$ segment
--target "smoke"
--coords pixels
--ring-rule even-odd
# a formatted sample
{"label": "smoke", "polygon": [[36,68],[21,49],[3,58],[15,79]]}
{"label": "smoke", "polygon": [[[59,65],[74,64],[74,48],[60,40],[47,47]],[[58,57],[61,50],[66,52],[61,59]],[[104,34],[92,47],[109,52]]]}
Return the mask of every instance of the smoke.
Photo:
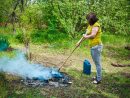
{"label": "smoke", "polygon": [[42,80],[46,80],[50,79],[55,76],[62,77],[61,72],[60,74],[56,68],[52,68],[46,67],[42,65],[38,64],[32,64],[27,61],[24,55],[24,53],[18,52],[17,51],[17,55],[13,58],[5,57],[0,58],[0,72],[5,72],[15,75],[19,76],[23,78],[27,78],[27,77],[31,79],[34,78],[38,78]]}

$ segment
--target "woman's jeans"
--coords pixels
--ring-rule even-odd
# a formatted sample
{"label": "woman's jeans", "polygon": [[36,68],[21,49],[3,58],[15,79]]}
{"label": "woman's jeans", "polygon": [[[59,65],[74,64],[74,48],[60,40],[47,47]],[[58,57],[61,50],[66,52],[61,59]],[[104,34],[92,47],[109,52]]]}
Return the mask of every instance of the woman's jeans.
{"label": "woman's jeans", "polygon": [[100,81],[102,77],[102,72],[101,59],[101,54],[103,46],[104,45],[97,45],[91,48],[91,55],[94,62],[96,66],[97,76],[96,77],[97,81]]}

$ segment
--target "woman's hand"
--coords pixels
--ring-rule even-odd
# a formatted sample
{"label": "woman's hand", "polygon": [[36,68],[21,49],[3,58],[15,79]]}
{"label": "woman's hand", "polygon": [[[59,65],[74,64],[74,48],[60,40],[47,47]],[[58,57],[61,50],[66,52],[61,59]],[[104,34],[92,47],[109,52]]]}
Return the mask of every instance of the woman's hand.
{"label": "woman's hand", "polygon": [[85,39],[88,38],[87,34],[83,34],[83,36]]}

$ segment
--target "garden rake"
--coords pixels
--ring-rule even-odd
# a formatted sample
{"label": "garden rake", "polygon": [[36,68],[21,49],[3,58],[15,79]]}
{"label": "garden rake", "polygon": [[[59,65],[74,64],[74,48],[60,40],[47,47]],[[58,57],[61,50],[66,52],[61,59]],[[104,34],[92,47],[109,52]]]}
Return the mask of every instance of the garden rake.
{"label": "garden rake", "polygon": [[[71,56],[74,52],[79,46],[79,45],[76,45],[76,46],[68,57],[59,68],[58,71],[60,71],[60,69],[64,66],[67,61]],[[79,41],[80,45],[81,44],[81,43],[84,39],[84,37],[82,37]]]}

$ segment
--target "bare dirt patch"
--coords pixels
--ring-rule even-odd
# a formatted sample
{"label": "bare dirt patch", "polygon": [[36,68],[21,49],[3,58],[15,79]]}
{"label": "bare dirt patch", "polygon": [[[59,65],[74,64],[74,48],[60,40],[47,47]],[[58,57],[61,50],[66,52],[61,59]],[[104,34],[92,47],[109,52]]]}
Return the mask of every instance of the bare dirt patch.
{"label": "bare dirt patch", "polygon": [[[32,53],[32,62],[39,63],[45,66],[51,66],[52,68],[52,66],[56,67],[60,67],[62,65],[69,55],[57,54],[42,53],[38,53],[36,54]],[[66,68],[71,67],[75,68],[79,70],[80,69],[81,71],[83,61],[85,57],[80,57],[73,55],[73,56],[69,58],[63,67],[64,68],[65,67]]]}

